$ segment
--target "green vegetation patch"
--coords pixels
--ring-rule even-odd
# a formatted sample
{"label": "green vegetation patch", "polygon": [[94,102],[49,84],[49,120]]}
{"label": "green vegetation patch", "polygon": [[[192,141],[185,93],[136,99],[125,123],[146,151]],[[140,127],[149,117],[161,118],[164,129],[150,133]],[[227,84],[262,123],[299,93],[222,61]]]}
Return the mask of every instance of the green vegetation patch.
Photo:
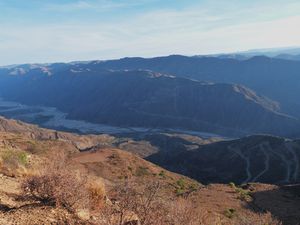
{"label": "green vegetation patch", "polygon": [[165,171],[161,170],[163,171],[160,171],[159,176],[163,178],[167,178],[166,177]]}
{"label": "green vegetation patch", "polygon": [[28,163],[28,155],[26,152],[13,150],[6,150],[8,151],[4,151],[1,155],[3,162],[6,165],[17,167],[18,166],[26,166]]}
{"label": "green vegetation patch", "polygon": [[236,214],[236,210],[232,208],[228,208],[230,209],[226,209],[224,212],[224,215],[228,218],[232,219]]}
{"label": "green vegetation patch", "polygon": [[177,186],[181,189],[185,189],[186,185],[186,184],[183,178],[179,178],[181,179],[177,180],[176,185],[177,183]]}
{"label": "green vegetation patch", "polygon": [[176,187],[176,194],[178,195],[189,194],[193,192],[194,191],[198,190],[199,186],[197,183],[193,182],[191,182],[183,178],[181,178],[177,180],[174,186]]}
{"label": "green vegetation patch", "polygon": [[248,202],[252,200],[251,193],[251,191],[246,189],[240,188],[242,187],[238,187],[232,182],[228,184],[230,185],[229,186],[234,189],[235,192],[238,193],[239,197],[238,195],[238,198],[244,201],[247,201]]}
{"label": "green vegetation patch", "polygon": [[145,176],[150,175],[150,173],[147,167],[141,167],[141,166],[137,168],[136,171],[136,176]]}

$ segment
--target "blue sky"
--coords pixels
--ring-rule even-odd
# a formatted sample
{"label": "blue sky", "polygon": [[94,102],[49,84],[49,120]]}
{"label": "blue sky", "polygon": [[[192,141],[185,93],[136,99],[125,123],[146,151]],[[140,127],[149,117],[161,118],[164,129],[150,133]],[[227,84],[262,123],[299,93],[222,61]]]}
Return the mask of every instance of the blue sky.
{"label": "blue sky", "polygon": [[33,62],[49,62],[117,58],[129,56],[142,56],[147,57],[174,54],[195,55],[263,48],[294,46],[300,46],[300,0],[184,0],[47,0],[0,0],[0,61],[0,65]]}

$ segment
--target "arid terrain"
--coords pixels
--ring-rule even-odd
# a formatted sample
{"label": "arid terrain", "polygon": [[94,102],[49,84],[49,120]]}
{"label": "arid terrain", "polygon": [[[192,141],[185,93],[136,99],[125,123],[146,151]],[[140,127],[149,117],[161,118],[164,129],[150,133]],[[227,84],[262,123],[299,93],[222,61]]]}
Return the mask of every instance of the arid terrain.
{"label": "arid terrain", "polygon": [[0,225],[300,225],[300,0],[229,0],[225,1],[207,0],[0,0]]}
{"label": "arid terrain", "polygon": [[[0,129],[0,153],[1,157],[0,184],[0,224],[107,224],[133,224],[138,221],[144,224],[236,224],[242,225],[247,224],[276,224],[297,225],[300,219],[300,191],[298,185],[276,185],[257,183],[245,183],[239,187],[233,183],[204,185],[192,179],[166,170],[141,158],[137,155],[113,146],[119,146],[125,148],[125,144],[115,143],[118,138],[107,135],[94,135],[82,136],[39,128],[35,126],[1,118]],[[68,204],[56,204],[47,198],[37,198],[38,188],[33,192],[25,192],[31,189],[33,184],[37,185],[40,178],[51,177],[59,180],[55,183],[68,193],[69,189],[64,182],[71,182],[75,186],[77,185],[66,178],[76,176],[80,175],[79,183],[84,177],[84,186],[88,183],[93,187],[98,186],[87,193],[94,197],[79,198],[79,204],[70,208]],[[218,140],[202,140],[196,137],[185,136],[186,139],[204,145],[214,142],[218,143]],[[66,173],[65,181],[60,183],[59,178],[53,177],[56,170],[62,175]],[[146,206],[142,203],[145,199],[150,203],[145,211],[137,210]],[[120,217],[120,213],[125,213],[121,223],[116,222]],[[141,151],[146,159],[148,153]],[[68,199],[74,199],[71,194]],[[126,148],[131,148],[127,143]]]}

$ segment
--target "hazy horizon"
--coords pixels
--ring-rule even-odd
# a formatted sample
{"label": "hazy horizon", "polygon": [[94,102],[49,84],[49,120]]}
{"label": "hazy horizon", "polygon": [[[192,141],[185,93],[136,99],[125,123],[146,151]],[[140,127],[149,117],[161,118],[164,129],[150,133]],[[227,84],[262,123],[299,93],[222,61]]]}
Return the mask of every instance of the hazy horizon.
{"label": "hazy horizon", "polygon": [[288,47],[280,47],[272,48],[252,49],[241,50],[234,52],[219,52],[204,54],[206,53],[200,54],[189,55],[181,54],[175,54],[163,55],[143,56],[136,55],[134,56],[126,56],[111,58],[104,58],[100,59],[96,58],[90,59],[75,60],[69,61],[46,61],[38,62],[40,61],[25,62],[10,64],[1,64],[0,62],[0,67],[6,67],[18,65],[35,64],[44,64],[65,63],[83,62],[98,61],[102,61],[117,60],[125,58],[146,58],[144,59],[151,58],[162,57],[166,57],[174,55],[178,55],[190,57],[197,56],[211,56],[231,54],[246,54],[254,52],[265,52],[263,51],[270,52],[275,52],[278,50],[299,49],[300,51],[300,46],[292,46]]}
{"label": "hazy horizon", "polygon": [[275,48],[286,46],[300,46],[300,16],[300,2],[294,0],[282,1],[284,0],[242,1],[232,0],[228,1],[188,0],[184,1],[174,0],[143,0],[139,1],[127,0],[52,0],[38,1],[34,0],[22,1],[10,1],[0,0],[0,51],[5,53],[0,58],[0,65],[7,65],[29,63],[61,62],[116,59],[124,57],[150,57],[177,54],[190,56],[245,51],[250,49]]}

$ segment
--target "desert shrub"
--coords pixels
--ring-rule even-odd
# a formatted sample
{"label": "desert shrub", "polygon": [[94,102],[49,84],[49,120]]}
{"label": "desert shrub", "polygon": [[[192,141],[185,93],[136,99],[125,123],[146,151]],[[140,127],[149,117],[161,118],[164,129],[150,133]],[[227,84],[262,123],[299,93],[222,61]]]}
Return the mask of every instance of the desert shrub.
{"label": "desert shrub", "polygon": [[228,208],[230,209],[226,209],[224,212],[224,215],[228,218],[232,219],[236,214],[236,210],[232,208]]}
{"label": "desert shrub", "polygon": [[110,193],[110,197],[113,203],[111,207],[106,207],[106,209],[102,210],[103,216],[102,220],[109,224],[119,225],[128,224],[155,225],[163,225],[168,224],[165,220],[167,219],[166,214],[167,216],[166,207],[162,205],[164,204],[159,195],[160,185],[159,183],[155,183],[142,186],[133,182],[127,182],[116,186]]}
{"label": "desert shrub", "polygon": [[58,155],[56,159],[50,159],[49,164],[45,166],[44,170],[42,170],[40,174],[27,177],[23,182],[21,186],[25,196],[44,203],[50,205],[54,205],[58,207],[63,207],[71,211],[79,207],[85,207],[87,203],[88,197],[88,193],[86,189],[86,177],[73,171],[68,169],[65,156],[58,157]]}
{"label": "desert shrub", "polygon": [[195,183],[189,183],[183,178],[181,178],[176,181],[174,187],[175,185],[176,190],[175,191],[177,196],[188,196],[195,191],[198,190],[199,186]]}
{"label": "desert shrub", "polygon": [[185,190],[184,189],[176,188],[176,194],[177,196],[181,196],[185,194]]}
{"label": "desert shrub", "polygon": [[175,185],[176,189],[176,193],[179,197],[179,195],[183,195],[185,192],[185,183],[183,179],[181,177],[180,179],[176,181]]}
{"label": "desert shrub", "polygon": [[184,189],[186,184],[185,183],[184,179],[182,178],[179,179],[179,181],[178,179],[176,183],[180,189]]}
{"label": "desert shrub", "polygon": [[25,171],[28,164],[28,154],[25,152],[17,150],[11,149],[10,150],[6,150],[0,153],[0,161],[1,161],[0,165],[0,169],[3,174],[13,177],[21,175],[23,170]]}
{"label": "desert shrub", "polygon": [[163,178],[167,178],[166,177],[165,171],[161,170],[163,171],[160,171],[159,176]]}
{"label": "desert shrub", "polygon": [[91,209],[94,210],[101,210],[104,206],[105,192],[105,188],[103,182],[98,180],[89,180],[87,187],[89,197],[89,201]]}
{"label": "desert shrub", "polygon": [[194,191],[198,190],[199,186],[197,183],[193,183],[189,185],[189,189],[190,191]]}
{"label": "desert shrub", "polygon": [[109,194],[112,204],[105,207],[101,211],[102,215],[101,224],[117,225],[130,224],[153,225],[198,225],[207,224],[203,222],[206,215],[203,211],[195,207],[195,203],[191,200],[187,198],[175,198],[170,199],[163,195],[160,183],[156,183],[156,182],[144,185],[138,184],[128,180],[125,184],[123,183],[116,186]]}
{"label": "desert shrub", "polygon": [[30,196],[37,200],[47,204],[54,205],[58,207],[63,206],[69,210],[73,210],[77,206],[84,204],[86,199],[87,193],[84,188],[85,180],[72,173],[59,171],[49,171],[45,174],[32,176],[26,179],[25,180],[22,185],[22,189],[25,193],[25,194]]}
{"label": "desert shrub", "polygon": [[234,189],[235,192],[238,193],[238,198],[244,201],[247,201],[248,202],[252,200],[251,193],[251,191],[246,189],[244,189],[235,185],[232,181],[230,184],[229,182],[229,186]]}
{"label": "desert shrub", "polygon": [[236,189],[236,186],[234,182],[230,182],[229,185],[231,188]]}
{"label": "desert shrub", "polygon": [[245,190],[241,188],[237,188],[236,191],[239,195],[239,199],[244,200],[242,201],[246,201],[248,202],[252,200],[251,193],[249,190]]}
{"label": "desert shrub", "polygon": [[15,168],[21,165],[21,166],[25,166],[27,164],[28,160],[28,155],[26,152],[14,150],[8,150],[4,152],[3,151],[2,156],[3,164],[7,164],[5,165],[10,166],[14,168]]}
{"label": "desert shrub", "polygon": [[138,167],[136,170],[136,176],[146,176],[150,174],[150,172],[149,172],[147,167]]}

